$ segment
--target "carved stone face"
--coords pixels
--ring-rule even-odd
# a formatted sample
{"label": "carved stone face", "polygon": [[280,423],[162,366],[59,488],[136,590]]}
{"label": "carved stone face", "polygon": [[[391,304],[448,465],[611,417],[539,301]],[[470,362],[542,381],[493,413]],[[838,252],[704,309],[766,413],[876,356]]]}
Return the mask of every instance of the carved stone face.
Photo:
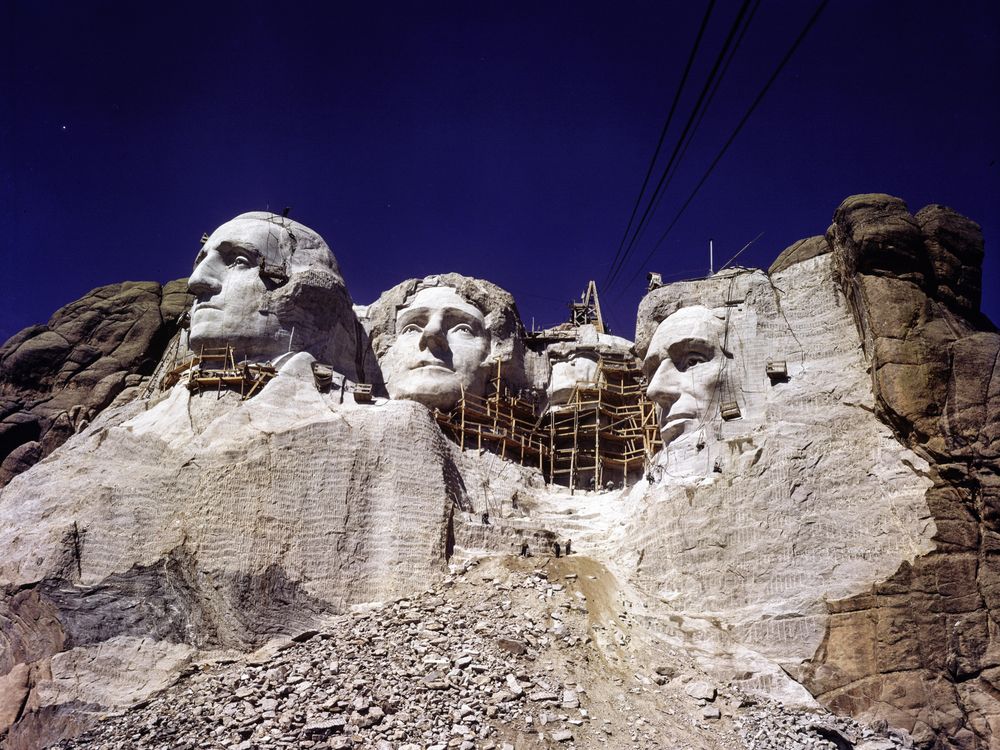
{"label": "carved stone face", "polygon": [[[217,228],[202,246],[187,286],[195,298],[191,311],[189,346],[196,353],[206,348],[233,346],[236,360],[266,361],[288,352],[306,351],[328,363],[349,365],[354,355],[354,316],[339,268],[328,246],[318,234],[299,223],[263,211],[241,215]],[[280,269],[283,276],[261,274],[261,262],[271,269]]]}
{"label": "carved stone face", "polygon": [[254,358],[265,349],[280,348],[276,338],[281,328],[276,316],[267,309],[268,290],[258,271],[261,260],[273,265],[280,265],[281,261],[275,227],[260,221],[237,219],[222,225],[207,240],[196,260],[195,268],[188,282],[188,289],[196,297],[191,309],[190,343],[193,350],[233,345],[244,357]]}
{"label": "carved stone face", "polygon": [[488,369],[485,362],[490,350],[490,339],[482,312],[459,295],[454,288],[442,286],[421,289],[397,312],[396,325],[397,337],[381,362],[388,392],[392,399],[407,399],[420,402],[432,408],[451,409],[460,399],[463,391],[479,396],[484,395]]}
{"label": "carved stone face", "polygon": [[719,391],[725,354],[722,349],[723,322],[705,307],[691,306],[675,312],[660,323],[651,340],[643,366],[648,381],[647,396],[659,406],[659,424],[664,446],[684,435],[695,432],[718,406],[721,399]]}
{"label": "carved stone face", "polygon": [[595,382],[598,372],[598,362],[595,354],[589,352],[573,353],[565,359],[553,361],[549,383],[547,387],[547,393],[550,405],[562,404],[568,400],[577,384]]}

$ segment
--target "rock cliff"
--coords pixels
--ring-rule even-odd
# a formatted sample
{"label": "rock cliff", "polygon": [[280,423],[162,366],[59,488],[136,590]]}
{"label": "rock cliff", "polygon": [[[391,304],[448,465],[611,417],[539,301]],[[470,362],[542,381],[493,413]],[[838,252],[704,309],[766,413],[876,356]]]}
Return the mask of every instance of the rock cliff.
{"label": "rock cliff", "polygon": [[997,624],[1000,569],[997,560],[1000,501],[1000,369],[1000,335],[979,313],[983,238],[977,224],[940,205],[929,205],[911,216],[902,200],[884,195],[860,195],[843,201],[825,238],[835,261],[840,282],[861,336],[878,414],[902,442],[927,462],[926,503],[934,522],[933,550],[905,564],[863,593],[830,603],[831,619],[805,682],[820,699],[840,711],[879,716],[912,729],[919,740],[936,741],[943,747],[986,747],[996,735],[1000,711]]}

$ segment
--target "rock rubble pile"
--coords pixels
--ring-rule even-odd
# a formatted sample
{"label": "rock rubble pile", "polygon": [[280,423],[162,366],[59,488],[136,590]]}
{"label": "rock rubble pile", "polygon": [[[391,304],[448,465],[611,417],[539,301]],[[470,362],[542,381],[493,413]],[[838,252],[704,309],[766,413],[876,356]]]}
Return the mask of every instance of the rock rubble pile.
{"label": "rock rubble pile", "polygon": [[[89,732],[55,746],[60,749],[165,748],[375,748],[379,750],[513,750],[523,748],[671,748],[695,750],[745,747],[761,750],[794,748],[887,750],[912,746],[847,719],[804,712],[795,713],[717,687],[686,663],[650,665],[648,655],[632,652],[645,640],[623,633],[624,623],[599,625],[603,603],[582,593],[581,576],[593,585],[600,577],[588,573],[592,560],[582,558],[555,561],[511,559],[472,563],[419,596],[332,619],[321,631],[308,631],[242,659],[221,658],[191,667],[176,685],[151,700],[121,714],[105,717]],[[619,652],[604,659],[603,648]]]}

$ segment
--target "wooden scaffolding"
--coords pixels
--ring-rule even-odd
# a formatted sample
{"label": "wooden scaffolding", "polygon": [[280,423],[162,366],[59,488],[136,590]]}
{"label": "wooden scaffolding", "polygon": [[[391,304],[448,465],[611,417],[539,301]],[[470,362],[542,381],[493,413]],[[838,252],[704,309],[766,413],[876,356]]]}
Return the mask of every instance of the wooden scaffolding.
{"label": "wooden scaffolding", "polygon": [[511,393],[502,377],[499,362],[485,398],[463,392],[461,399],[453,409],[443,412],[435,409],[435,415],[444,432],[463,448],[486,449],[524,465],[535,466],[541,471],[545,470],[548,458],[546,438],[538,429],[537,410],[535,399]]}
{"label": "wooden scaffolding", "polygon": [[236,363],[233,348],[228,345],[220,348],[202,348],[198,354],[178,363],[176,360],[164,376],[161,385],[162,390],[168,389],[185,377],[187,389],[195,393],[214,391],[219,397],[224,389],[238,391],[243,400],[251,398],[272,378],[277,374],[277,370],[271,365],[259,363]]}
{"label": "wooden scaffolding", "polygon": [[548,409],[540,417],[538,400],[511,393],[505,384],[498,366],[485,399],[465,393],[453,409],[434,413],[444,432],[464,449],[488,450],[525,465],[538,468],[551,484],[559,484],[572,488],[601,488],[608,482],[620,485],[641,476],[661,444],[654,404],[646,398],[640,370],[634,359],[627,355],[602,355],[599,360],[596,381],[577,384],[568,402]]}
{"label": "wooden scaffolding", "polygon": [[654,406],[646,397],[640,369],[631,356],[605,354],[600,357],[595,381],[578,383],[567,402],[550,408],[543,417],[543,428],[548,431],[550,457],[548,481],[574,487],[602,488],[607,483],[621,485],[640,476],[660,446],[659,429]]}

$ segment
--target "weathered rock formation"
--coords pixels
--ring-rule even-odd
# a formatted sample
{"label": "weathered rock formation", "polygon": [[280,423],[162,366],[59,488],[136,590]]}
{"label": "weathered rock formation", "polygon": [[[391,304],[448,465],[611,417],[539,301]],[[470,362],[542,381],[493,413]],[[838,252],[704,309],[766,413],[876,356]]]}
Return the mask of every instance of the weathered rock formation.
{"label": "weathered rock formation", "polygon": [[178,328],[178,321],[191,302],[186,292],[186,279],[162,285],[152,282],[127,282],[101,287],[56,312],[47,324],[29,327],[16,334],[0,348],[0,486],[53,451],[128,388],[133,387],[152,372]]}
{"label": "weathered rock formation", "polygon": [[[15,478],[0,497],[0,509],[20,519],[0,528],[0,575],[5,591],[0,627],[0,673],[27,664],[31,676],[11,690],[25,698],[20,732],[32,735],[69,705],[94,709],[133,701],[165,685],[199,650],[253,649],[275,634],[310,628],[319,616],[355,603],[387,599],[417,589],[444,565],[447,528],[456,493],[450,448],[424,407],[404,401],[365,407],[338,403],[340,393],[318,393],[307,366],[297,373],[294,361],[249,402],[233,402],[233,394],[192,394],[179,385],[154,406],[138,402],[108,411],[36,468]],[[141,685],[133,677],[137,671],[147,675]]]}
{"label": "weathered rock formation", "polygon": [[926,502],[934,522],[933,550],[907,563],[868,590],[829,605],[831,616],[823,642],[806,677],[806,683],[824,702],[840,711],[882,717],[911,729],[918,740],[934,739],[941,747],[987,747],[1000,736],[1000,650],[997,631],[1000,608],[1000,422],[1000,334],[979,313],[983,241],[978,225],[942,206],[930,205],[911,216],[902,200],[881,194],[849,197],[839,208],[827,236],[841,285],[858,328],[871,376],[877,413],[899,439],[927,462]]}

